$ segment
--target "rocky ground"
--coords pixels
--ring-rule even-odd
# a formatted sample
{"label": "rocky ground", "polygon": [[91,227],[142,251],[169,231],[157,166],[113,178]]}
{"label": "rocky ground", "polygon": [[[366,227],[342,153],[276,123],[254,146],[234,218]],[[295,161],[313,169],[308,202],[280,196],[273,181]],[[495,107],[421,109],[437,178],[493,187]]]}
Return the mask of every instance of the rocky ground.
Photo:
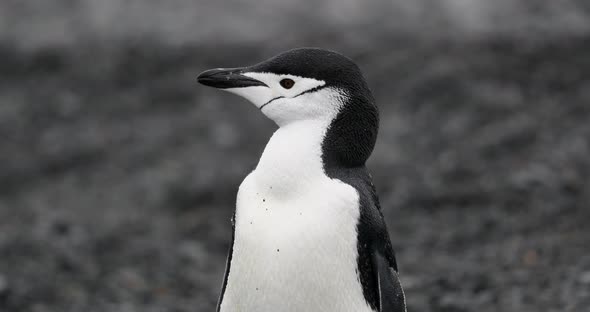
{"label": "rocky ground", "polygon": [[[142,40],[102,44],[98,42],[24,50],[7,43],[0,45],[0,311],[12,312],[213,311],[221,284],[236,190],[243,177],[252,169],[275,126],[243,99],[195,85],[196,74],[205,69],[250,64],[279,52],[283,46],[190,43],[181,45]],[[587,311],[590,301],[590,63],[589,37],[576,35],[526,40],[505,35],[476,38],[425,40],[383,33],[366,39],[369,45],[359,46],[325,34],[305,36],[304,44],[334,48],[354,58],[361,65],[382,111],[381,132],[370,164],[396,251],[410,311]]]}

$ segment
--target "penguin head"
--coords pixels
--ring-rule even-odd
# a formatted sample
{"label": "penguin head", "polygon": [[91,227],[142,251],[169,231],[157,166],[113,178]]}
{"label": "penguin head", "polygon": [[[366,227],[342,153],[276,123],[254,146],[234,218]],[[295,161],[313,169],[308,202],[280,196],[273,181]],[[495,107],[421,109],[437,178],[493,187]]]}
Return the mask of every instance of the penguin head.
{"label": "penguin head", "polygon": [[366,104],[373,104],[372,96],[358,67],[352,60],[338,53],[326,50],[314,48],[301,48],[288,51],[255,65],[241,68],[223,69],[214,69],[203,72],[198,77],[198,81],[205,85],[225,90],[239,95],[251,101],[261,112],[281,126],[300,120],[327,119],[333,119],[353,97],[366,97]]}
{"label": "penguin head", "polygon": [[330,137],[330,144],[324,144],[324,158],[329,156],[339,163],[345,165],[358,165],[363,164],[372,151],[376,139],[378,123],[378,112],[372,95],[358,66],[350,59],[336,52],[315,48],[300,48],[285,52],[253,66],[228,69],[214,69],[203,72],[198,77],[198,82],[207,86],[218,88],[237,94],[249,100],[269,118],[281,127],[297,121],[308,120],[326,121],[329,125],[326,135]]}

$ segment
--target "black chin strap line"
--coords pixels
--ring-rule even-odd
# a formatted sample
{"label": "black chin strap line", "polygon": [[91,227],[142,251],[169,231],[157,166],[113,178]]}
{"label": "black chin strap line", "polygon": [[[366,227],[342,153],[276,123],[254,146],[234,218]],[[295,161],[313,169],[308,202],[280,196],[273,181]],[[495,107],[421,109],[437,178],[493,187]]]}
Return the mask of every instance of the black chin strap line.
{"label": "black chin strap line", "polygon": [[[302,92],[290,98],[295,98],[305,94],[315,92],[325,88],[326,87],[325,83],[324,85],[316,87],[313,88]],[[284,98],[286,98],[283,96],[279,96],[270,100],[264,104],[259,108],[261,110],[266,106],[272,102],[279,99]]]}

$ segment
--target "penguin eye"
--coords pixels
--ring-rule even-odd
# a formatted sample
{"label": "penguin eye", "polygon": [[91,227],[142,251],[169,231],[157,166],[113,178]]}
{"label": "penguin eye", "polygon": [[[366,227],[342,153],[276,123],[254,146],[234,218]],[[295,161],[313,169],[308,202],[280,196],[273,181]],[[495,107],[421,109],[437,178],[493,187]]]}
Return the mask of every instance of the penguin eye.
{"label": "penguin eye", "polygon": [[285,78],[287,79],[282,79],[280,82],[280,84],[283,88],[288,89],[292,88],[294,86],[295,82],[291,79]]}

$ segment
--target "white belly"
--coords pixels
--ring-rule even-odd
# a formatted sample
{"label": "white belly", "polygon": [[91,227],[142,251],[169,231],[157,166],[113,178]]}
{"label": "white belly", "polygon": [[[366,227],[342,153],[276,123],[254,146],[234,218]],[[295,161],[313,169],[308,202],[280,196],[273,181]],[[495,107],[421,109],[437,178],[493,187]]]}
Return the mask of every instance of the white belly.
{"label": "white belly", "polygon": [[286,196],[283,191],[277,191],[278,185],[271,189],[272,185],[260,183],[255,170],[242,184],[238,196],[235,224],[235,236],[232,260],[225,293],[221,306],[221,312],[248,311],[264,312],[269,311],[324,311],[355,312],[372,311],[365,301],[357,274],[357,240],[356,225],[359,217],[358,194],[354,188],[337,180],[326,178],[316,179]]}

